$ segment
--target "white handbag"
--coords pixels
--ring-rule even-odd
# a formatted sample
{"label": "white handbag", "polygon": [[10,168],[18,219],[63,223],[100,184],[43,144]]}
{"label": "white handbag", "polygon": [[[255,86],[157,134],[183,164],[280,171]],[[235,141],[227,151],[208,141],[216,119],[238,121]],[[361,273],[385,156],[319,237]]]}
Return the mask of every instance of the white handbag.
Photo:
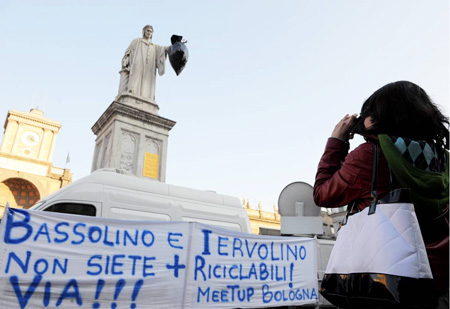
{"label": "white handbag", "polygon": [[409,200],[409,191],[401,189],[390,192],[384,199],[378,201],[376,189],[378,158],[378,146],[374,142],[374,171],[372,185],[372,192],[373,200],[370,206],[359,212],[353,213],[348,212],[346,219],[340,230],[329,260],[321,286],[321,294],[334,305],[345,308],[362,308],[379,307],[386,308],[400,306],[423,308],[436,305],[433,279],[423,239],[413,205]]}

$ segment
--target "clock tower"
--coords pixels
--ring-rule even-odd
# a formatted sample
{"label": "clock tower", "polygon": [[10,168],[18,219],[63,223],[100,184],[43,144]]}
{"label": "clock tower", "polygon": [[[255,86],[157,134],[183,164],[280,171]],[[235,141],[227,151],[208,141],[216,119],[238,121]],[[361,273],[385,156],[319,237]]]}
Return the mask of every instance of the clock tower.
{"label": "clock tower", "polygon": [[48,162],[51,162],[54,146],[55,139],[61,126],[58,122],[52,121],[43,117],[43,112],[37,109],[31,109],[29,113],[24,113],[13,110],[9,111],[5,125],[5,132],[0,151],[8,153],[16,156]]}
{"label": "clock tower", "polygon": [[6,119],[4,135],[0,148],[0,216],[2,212],[1,207],[6,205],[7,201],[12,207],[29,208],[39,199],[55,191],[71,182],[72,176],[68,169],[55,168],[52,163],[52,159],[56,137],[61,127],[59,123],[51,120],[44,117],[43,111],[36,109],[31,109],[29,113],[25,113],[13,110],[9,111]]}

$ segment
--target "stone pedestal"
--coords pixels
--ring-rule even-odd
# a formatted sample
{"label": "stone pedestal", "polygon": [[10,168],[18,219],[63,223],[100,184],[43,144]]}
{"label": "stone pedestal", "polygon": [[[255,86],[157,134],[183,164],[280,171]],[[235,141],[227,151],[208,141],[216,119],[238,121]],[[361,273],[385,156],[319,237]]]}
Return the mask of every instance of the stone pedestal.
{"label": "stone pedestal", "polygon": [[126,174],[147,178],[153,178],[165,182],[168,143],[168,133],[177,122],[162,117],[157,114],[159,108],[156,103],[131,94],[120,94],[91,128],[97,138],[92,167],[92,171],[102,168],[114,168],[122,170]]}

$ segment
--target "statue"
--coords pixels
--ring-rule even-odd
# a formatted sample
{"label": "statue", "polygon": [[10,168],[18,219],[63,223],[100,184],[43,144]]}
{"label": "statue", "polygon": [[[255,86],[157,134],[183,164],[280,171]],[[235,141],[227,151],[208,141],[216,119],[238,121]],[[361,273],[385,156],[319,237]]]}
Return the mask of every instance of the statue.
{"label": "statue", "polygon": [[122,61],[122,69],[120,73],[119,95],[125,93],[139,96],[151,101],[155,102],[155,93],[156,71],[162,76],[165,72],[165,62],[170,46],[160,46],[152,43],[151,40],[153,33],[153,26],[147,25],[142,29],[143,37],[134,39],[126,51]]}

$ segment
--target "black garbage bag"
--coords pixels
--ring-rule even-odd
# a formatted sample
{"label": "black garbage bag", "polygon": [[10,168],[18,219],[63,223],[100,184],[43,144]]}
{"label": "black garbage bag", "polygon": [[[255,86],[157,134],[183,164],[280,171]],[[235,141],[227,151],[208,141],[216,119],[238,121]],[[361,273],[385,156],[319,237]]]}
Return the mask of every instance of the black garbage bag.
{"label": "black garbage bag", "polygon": [[187,62],[189,54],[186,45],[185,46],[186,41],[182,41],[182,36],[174,35],[172,35],[171,40],[172,44],[169,51],[169,60],[171,64],[172,67],[178,76],[181,73],[185,66]]}

